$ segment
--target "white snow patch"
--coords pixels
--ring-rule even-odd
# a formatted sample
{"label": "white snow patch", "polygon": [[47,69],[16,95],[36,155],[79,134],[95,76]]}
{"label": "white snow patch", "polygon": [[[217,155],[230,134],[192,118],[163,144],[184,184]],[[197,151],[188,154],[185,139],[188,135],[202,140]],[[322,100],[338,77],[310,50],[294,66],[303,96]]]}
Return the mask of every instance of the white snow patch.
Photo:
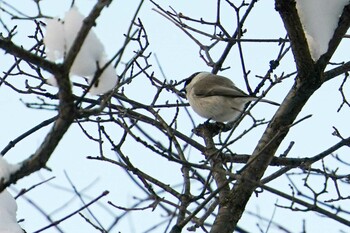
{"label": "white snow patch", "polygon": [[46,79],[46,83],[52,86],[53,86],[57,87],[58,86],[56,78],[54,76],[50,76],[50,77]]}
{"label": "white snow patch", "polygon": [[[21,228],[17,222],[16,215],[17,209],[17,205],[15,200],[7,190],[5,188],[0,194],[0,233],[23,233],[22,229]],[[5,160],[1,154],[0,155],[0,180],[2,179],[6,180],[9,179],[10,174],[18,170],[20,166],[21,165],[16,165],[10,164]]]}
{"label": "white snow patch", "polygon": [[348,5],[350,0],[296,0],[296,5],[301,22],[303,24],[304,30],[309,47],[310,52],[313,59],[315,62],[319,59],[321,55],[327,52],[330,39],[331,39],[338,24],[339,18],[341,16],[344,6]]}
{"label": "white snow patch", "polygon": [[16,172],[20,167],[20,165],[18,164],[11,164],[6,161],[0,153],[0,180],[3,179],[6,181],[9,179],[10,174]]}
{"label": "white snow patch", "polygon": [[49,19],[48,21],[47,19],[46,33],[44,38],[43,39],[45,46],[48,48],[46,52],[47,58],[52,61],[55,61],[59,59],[62,59],[64,55],[62,51],[65,51],[64,36],[64,31],[62,26],[62,22],[58,19]]}
{"label": "white snow patch", "polygon": [[[112,65],[110,65],[106,67],[103,72],[98,79],[98,81],[91,87],[90,92],[91,94],[96,95],[102,92],[103,93],[104,93],[112,89],[115,85],[115,80],[114,80],[109,77],[114,76],[115,76],[115,70]],[[101,64],[99,64],[100,68],[103,68],[106,64],[108,62],[106,59],[102,59],[101,62]],[[97,87],[96,85],[97,83]]]}
{"label": "white snow patch", "polygon": [[[102,44],[93,31],[90,31],[86,38],[82,47],[75,60],[71,69],[71,72],[77,75],[83,76],[87,76],[93,74],[96,70],[97,63],[101,60],[104,55],[104,48]],[[76,7],[73,8],[65,14],[64,23],[63,25],[64,29],[66,51],[70,49],[74,41],[76,36],[83,24],[84,16],[78,11]]]}
{"label": "white snow patch", "polygon": [[[52,61],[57,62],[61,62],[71,47],[79,31],[83,24],[84,16],[80,13],[76,7],[72,7],[65,15],[64,20],[54,19],[50,19],[46,21],[47,26],[44,41],[47,51],[47,58]],[[72,66],[70,71],[72,75],[83,76],[88,78],[90,85],[97,69],[103,67],[106,63],[107,59],[103,45],[94,32],[90,30]],[[112,89],[117,84],[117,76],[115,70],[112,65],[109,65],[102,74],[90,90],[90,93],[96,95],[105,93]],[[56,84],[51,78],[48,81],[49,84]]]}
{"label": "white snow patch", "polygon": [[15,200],[12,196],[7,190],[3,190],[0,194],[0,232],[3,233],[23,233],[23,231],[19,224],[17,222],[16,216],[17,208],[17,204]]}

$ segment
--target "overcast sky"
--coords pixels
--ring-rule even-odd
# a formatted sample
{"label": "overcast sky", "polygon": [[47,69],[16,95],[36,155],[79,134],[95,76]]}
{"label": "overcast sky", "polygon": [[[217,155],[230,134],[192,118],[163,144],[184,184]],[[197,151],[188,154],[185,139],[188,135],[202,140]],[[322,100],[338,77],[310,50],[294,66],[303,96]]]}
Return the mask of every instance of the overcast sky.
{"label": "overcast sky", "polygon": [[[97,162],[86,160],[86,156],[97,156],[99,148],[85,137],[77,126],[73,125],[65,136],[48,163],[53,172],[43,170],[21,180],[9,190],[16,195],[15,189],[27,188],[36,183],[53,176],[57,177],[51,183],[38,187],[27,195],[49,213],[53,211],[53,218],[57,219],[77,209],[81,203],[75,199],[56,214],[56,209],[75,195],[62,189],[71,187],[63,171],[67,173],[79,190],[88,187],[85,194],[91,197],[96,197],[106,189],[112,192],[102,200],[106,203],[109,199],[115,203],[132,204],[134,195],[141,195],[129,181],[124,172],[105,164],[99,167]],[[348,108],[336,113],[342,98],[338,91],[342,76],[327,83],[312,97],[299,116],[301,118],[313,113],[312,118],[293,128],[277,153],[282,153],[292,140],[297,141],[291,153],[296,157],[313,156],[337,142],[339,140],[332,135],[332,126],[341,127],[342,132],[349,132],[350,125],[345,123],[350,118]],[[157,56],[167,79],[180,81],[196,71],[211,71],[199,57],[199,50],[195,43],[170,22],[152,10],[154,6],[146,1],[139,15],[148,33],[150,44],[149,51]],[[54,116],[54,112],[27,109],[20,100],[27,102],[35,100],[31,96],[19,95],[5,86],[0,87],[0,104],[4,112],[0,115],[1,132],[0,137],[0,149],[4,148],[13,139],[40,122]],[[107,56],[111,56],[120,48],[131,19],[139,2],[135,0],[115,1],[103,11],[94,30],[105,47]],[[282,22],[274,8],[273,1],[259,1],[246,25],[249,30],[245,36],[247,38],[256,38],[277,39],[286,35]],[[307,225],[308,232],[335,232],[333,220],[320,219],[311,213],[291,213],[287,210],[277,208],[274,221],[283,221],[287,228],[301,232],[303,218],[308,218]],[[253,75],[262,75],[269,69],[269,61],[277,56],[278,48],[275,44],[262,43],[258,44],[248,43],[244,45],[246,65]],[[215,19],[215,1],[191,0],[175,0],[173,1],[162,1],[162,6],[168,9],[169,5],[178,11],[195,18]],[[44,128],[9,151],[5,158],[12,162],[18,162],[26,158],[36,150],[49,128]],[[19,207],[17,216],[26,220],[21,224],[28,233],[38,229],[48,224],[43,216],[21,197],[17,201]],[[265,192],[258,198],[252,197],[247,208],[251,211],[257,211],[266,217],[272,216],[275,202],[287,204],[285,200],[270,195]],[[244,89],[244,82],[236,48],[223,65],[231,68],[221,73],[234,81],[238,87]],[[180,177],[180,172],[176,176],[168,170],[167,163],[155,164],[148,158],[142,157],[138,162],[143,165],[145,170],[164,177],[170,182],[176,183]],[[33,43],[26,37],[34,32],[35,24],[28,21],[10,21],[6,18],[6,22],[18,26],[14,42],[29,48]],[[116,230],[123,232],[142,232],[143,226],[149,227],[147,218],[139,218],[144,212],[132,214],[128,219],[124,219]],[[47,15],[55,17],[63,17],[70,5],[70,1],[56,1],[44,0],[42,4],[42,11]],[[234,152],[248,154],[254,149],[254,143],[264,130],[261,129],[235,145]],[[77,216],[61,224],[65,232],[94,232],[88,224],[77,224],[81,219]],[[268,94],[267,98],[280,103],[294,81],[290,80]],[[29,0],[11,0],[11,4],[29,15],[34,15],[36,8]],[[332,60],[335,62],[348,61],[349,42],[344,40]],[[276,70],[277,74],[292,72],[295,68],[291,52],[285,62]],[[268,119],[272,116],[275,106],[257,106],[253,112],[259,116]],[[95,1],[89,0],[77,0],[76,5],[85,16],[89,13]],[[145,93],[141,83],[132,90],[139,101],[150,98],[149,93]],[[0,52],[1,71],[6,71],[13,63],[13,59]],[[113,215],[101,207],[95,206],[94,210],[100,216],[107,216],[103,221],[110,222]],[[234,19],[228,10],[223,9],[223,23],[228,26]],[[244,215],[238,225],[250,226],[252,222],[250,215]],[[143,147],[133,145],[133,152],[130,145],[130,154],[139,154]],[[214,59],[218,58],[223,50],[223,45],[214,51]],[[287,180],[280,179],[283,190],[289,190]],[[155,62],[153,68],[157,77],[163,77]],[[190,134],[191,128],[183,125],[183,132]],[[203,119],[195,115],[196,124],[203,123]],[[23,86],[23,79],[13,82]],[[59,191],[52,184],[63,187]],[[269,198],[270,202],[262,202],[264,198]],[[293,214],[293,222],[287,219]],[[337,230],[346,228],[336,225]],[[317,140],[309,140],[318,135]],[[252,84],[258,83],[252,79]],[[115,178],[119,181],[116,186]],[[151,213],[147,217],[153,218]],[[1,13],[1,17],[7,17]],[[53,230],[46,232],[57,232]]]}

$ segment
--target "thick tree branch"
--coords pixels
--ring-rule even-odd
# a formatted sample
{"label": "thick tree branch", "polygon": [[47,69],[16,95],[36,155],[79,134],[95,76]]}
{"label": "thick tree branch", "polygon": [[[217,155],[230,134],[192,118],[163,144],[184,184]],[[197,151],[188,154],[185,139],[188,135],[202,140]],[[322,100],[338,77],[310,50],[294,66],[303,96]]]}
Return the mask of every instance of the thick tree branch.
{"label": "thick tree branch", "polygon": [[60,70],[59,65],[56,64],[45,59],[44,58],[32,53],[28,51],[22,47],[16,45],[10,40],[1,36],[0,37],[0,48],[4,50],[5,52],[10,54],[18,58],[20,58],[41,68],[51,73],[58,73]]}
{"label": "thick tree branch", "polygon": [[310,53],[308,45],[303,28],[296,7],[296,2],[293,0],[288,0],[284,1],[276,0],[275,3],[275,9],[279,12],[282,19],[290,40],[291,44],[292,51],[294,55],[294,59],[296,64],[299,76],[308,77],[300,72],[304,71],[309,71],[308,67],[313,67],[314,63]]}
{"label": "thick tree branch", "polygon": [[[242,179],[238,180],[231,192],[230,197],[226,204],[220,207],[211,232],[230,233],[235,229],[236,225],[245,209],[245,207],[256,187],[253,181],[259,181],[270,163],[278,147],[288,132],[290,127],[311,95],[320,87],[323,82],[323,72],[325,68],[325,64],[329,62],[324,59],[330,59],[330,56],[323,56],[323,61],[315,64],[311,57],[301,23],[297,13],[295,0],[276,0],[276,9],[280,14],[291,42],[292,49],[297,67],[298,75],[294,85],[288,94],[261,138],[253,153],[252,157],[245,168],[241,173]],[[343,36],[334,38],[332,44],[337,45]],[[335,48],[329,51],[330,55],[334,52]],[[348,25],[349,22],[342,22],[342,24]],[[345,34],[345,30],[340,30]]]}
{"label": "thick tree branch", "polygon": [[342,65],[330,70],[326,71],[324,74],[324,80],[327,81],[328,81],[336,77],[349,71],[350,71],[350,62],[347,62],[343,64]]}
{"label": "thick tree branch", "polygon": [[[74,101],[69,74],[69,70],[82,44],[88,33],[102,9],[110,3],[110,1],[100,0],[95,6],[87,18],[87,22],[80,31],[71,49],[68,53],[67,59],[63,66],[57,66],[57,69],[52,70],[56,78],[59,90],[58,97],[59,95],[58,117],[50,131],[46,136],[43,142],[36,152],[27,159],[22,162],[19,170],[12,174],[10,176],[9,180],[2,180],[0,183],[0,192],[9,185],[26,176],[44,167],[62,138],[72,123],[76,115]],[[27,53],[23,53],[28,57],[33,59],[33,61],[37,62],[37,58]],[[17,47],[13,46],[14,50],[12,51],[17,51]],[[24,61],[27,57],[23,57]]]}

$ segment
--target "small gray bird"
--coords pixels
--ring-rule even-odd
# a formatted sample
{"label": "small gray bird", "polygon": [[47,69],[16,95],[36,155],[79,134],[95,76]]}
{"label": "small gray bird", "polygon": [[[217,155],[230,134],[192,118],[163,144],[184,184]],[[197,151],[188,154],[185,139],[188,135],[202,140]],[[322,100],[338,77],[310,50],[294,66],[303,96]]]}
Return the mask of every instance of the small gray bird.
{"label": "small gray bird", "polygon": [[[229,122],[233,121],[243,112],[245,104],[258,99],[258,97],[250,96],[245,93],[241,90],[237,88],[231,80],[225,77],[207,72],[196,72],[186,79],[184,89],[190,105],[197,114],[204,118],[213,120],[219,122]],[[272,101],[261,99],[260,101],[279,106],[279,104]]]}

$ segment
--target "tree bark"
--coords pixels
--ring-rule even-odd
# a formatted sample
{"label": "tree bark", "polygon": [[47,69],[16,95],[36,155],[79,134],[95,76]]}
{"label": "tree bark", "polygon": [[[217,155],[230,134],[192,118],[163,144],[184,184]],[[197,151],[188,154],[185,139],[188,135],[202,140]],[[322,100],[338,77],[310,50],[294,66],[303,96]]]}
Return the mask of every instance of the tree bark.
{"label": "tree bark", "polygon": [[294,84],[270,123],[264,133],[255,149],[251,158],[241,173],[241,177],[237,182],[230,192],[229,198],[225,202],[220,205],[217,217],[210,232],[215,233],[232,233],[236,227],[238,222],[241,217],[250,198],[267,168],[279,146],[287,134],[294,121],[311,95],[321,86],[324,81],[324,70],[339,43],[349,27],[350,22],[349,17],[349,5],[345,7],[338,26],[330,43],[328,51],[315,63],[312,59],[310,54],[305,36],[296,8],[296,4],[294,0],[275,0],[276,9],[280,14],[288,34],[296,64],[298,74]]}

